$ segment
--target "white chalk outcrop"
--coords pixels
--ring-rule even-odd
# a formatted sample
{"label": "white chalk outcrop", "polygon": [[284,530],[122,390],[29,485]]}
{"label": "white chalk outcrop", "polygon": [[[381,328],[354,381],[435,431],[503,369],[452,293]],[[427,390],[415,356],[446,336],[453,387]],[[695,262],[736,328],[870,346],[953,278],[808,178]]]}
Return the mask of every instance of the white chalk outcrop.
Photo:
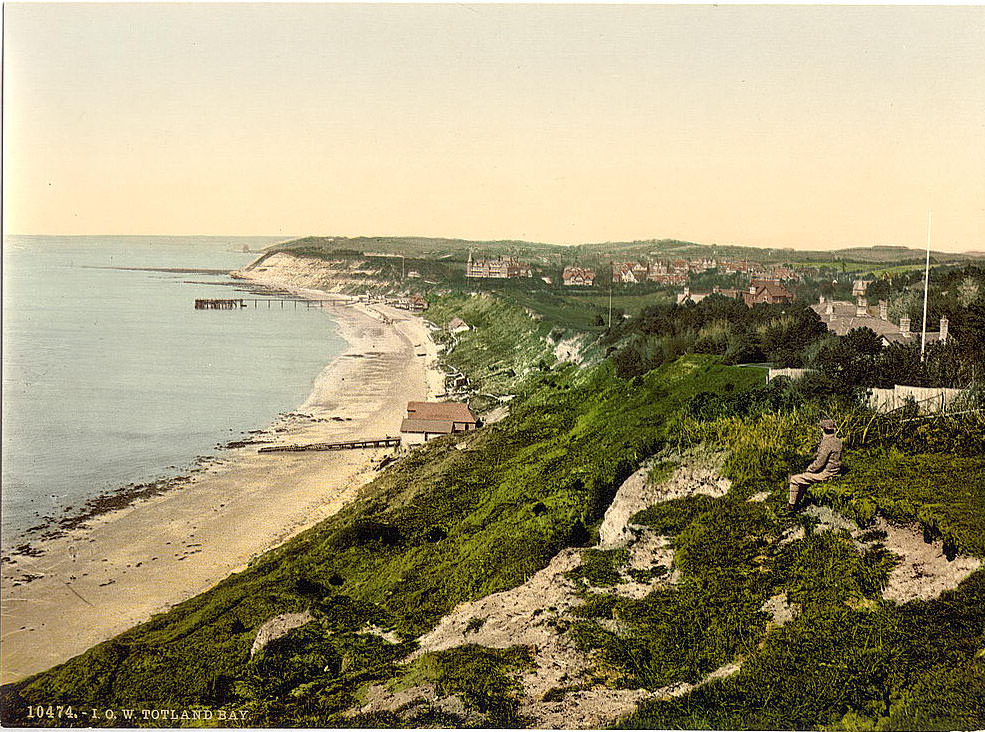
{"label": "white chalk outcrop", "polygon": [[[805,512],[820,521],[815,531],[846,531],[859,549],[866,549],[880,544],[899,558],[899,562],[891,572],[888,583],[881,594],[885,599],[900,603],[916,600],[929,600],[939,597],[943,592],[954,589],[965,579],[982,566],[982,561],[976,557],[960,554],[949,560],[944,553],[942,540],[924,541],[923,532],[915,526],[900,526],[879,516],[870,529],[864,530],[840,514],[825,506],[812,506]],[[864,534],[873,529],[885,533],[885,538],[867,540]]]}
{"label": "white chalk outcrop", "polygon": [[251,657],[260,651],[271,642],[285,635],[294,629],[302,626],[315,619],[309,611],[298,613],[289,613],[276,616],[266,621],[259,629],[250,652]]}
{"label": "white chalk outcrop", "polygon": [[600,549],[618,548],[631,541],[638,527],[633,527],[628,520],[635,514],[656,503],[696,495],[723,497],[731,487],[731,482],[720,475],[722,456],[708,455],[696,460],[685,460],[676,470],[670,479],[662,482],[653,482],[650,478],[652,467],[648,463],[635,472],[622,484],[604,517],[600,529]]}
{"label": "white chalk outcrop", "polygon": [[[420,647],[407,660],[412,661],[424,654],[470,644],[502,649],[522,644],[533,648],[534,669],[520,676],[520,714],[536,728],[600,729],[634,711],[642,700],[680,696],[709,681],[736,673],[739,664],[727,664],[696,684],[678,683],[657,690],[609,688],[597,674],[593,661],[562,633],[567,621],[576,619],[569,612],[582,603],[578,583],[571,575],[581,564],[583,549],[565,549],[523,585],[457,606],[430,632],[419,639]],[[642,598],[660,586],[674,583],[677,577],[672,569],[673,553],[666,539],[646,528],[629,524],[631,516],[657,502],[696,494],[724,496],[730,483],[719,476],[712,466],[718,458],[705,456],[694,460],[685,459],[668,479],[654,486],[649,480],[650,466],[643,467],[622,483],[605,517],[598,549],[625,548],[629,559],[619,570],[621,581],[612,587],[595,587],[586,582],[583,586],[590,592]],[[394,693],[379,685],[371,688],[361,712],[403,709],[412,714],[426,703],[438,708],[458,708],[458,698],[437,698],[430,686]],[[650,581],[640,581],[629,575],[631,570],[651,570],[662,566],[665,571]],[[601,625],[618,633],[617,621],[600,620]]]}
{"label": "white chalk outcrop", "polygon": [[311,257],[301,257],[285,252],[277,252],[256,261],[250,265],[233,273],[236,278],[253,282],[259,285],[296,290],[317,290],[323,292],[341,292],[354,287],[365,287],[367,275],[371,277],[380,274],[377,270],[370,269],[358,262],[335,261],[318,259]]}

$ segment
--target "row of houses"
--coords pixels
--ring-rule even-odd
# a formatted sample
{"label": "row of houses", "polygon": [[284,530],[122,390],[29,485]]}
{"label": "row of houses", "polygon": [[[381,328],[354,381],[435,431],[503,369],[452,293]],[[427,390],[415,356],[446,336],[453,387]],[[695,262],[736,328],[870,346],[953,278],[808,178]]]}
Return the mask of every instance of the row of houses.
{"label": "row of houses", "polygon": [[686,282],[688,270],[688,261],[680,260],[684,268],[683,272],[667,270],[675,264],[659,263],[650,264],[636,261],[632,262],[611,262],[613,283],[634,284],[640,284],[645,282],[652,281],[668,284],[682,284]]}
{"label": "row of houses", "polygon": [[466,278],[492,278],[499,279],[532,277],[532,270],[529,264],[521,262],[516,257],[507,257],[501,256],[496,259],[473,259],[471,250],[466,263]]}
{"label": "row of houses", "polygon": [[[712,257],[692,260],[683,259],[649,262],[634,261],[626,262],[611,262],[613,283],[640,284],[648,282],[671,285],[686,285],[689,274],[695,274],[718,268],[727,274],[742,273],[750,274],[753,279],[780,281],[799,278],[798,272],[786,267],[774,267],[768,270],[759,264],[748,260],[720,262]],[[494,259],[475,259],[470,251],[466,264],[466,277],[500,279],[533,277],[531,265],[513,257],[501,256]],[[597,272],[591,268],[573,265],[563,268],[562,280],[563,286],[594,286]],[[548,283],[551,278],[544,278]]]}
{"label": "row of houses", "polygon": [[741,260],[737,261],[721,261],[718,268],[726,274],[747,274],[753,279],[774,279],[782,281],[789,280],[797,280],[801,278],[801,273],[789,267],[779,265],[770,267],[751,260]]}
{"label": "row of houses", "polygon": [[791,268],[780,266],[773,267],[768,269],[761,264],[747,260],[737,261],[721,261],[711,258],[704,258],[695,260],[678,259],[669,261],[643,262],[638,261],[626,262],[612,262],[612,274],[613,282],[627,284],[639,284],[645,282],[657,282],[663,284],[685,284],[689,274],[698,274],[713,269],[718,269],[727,274],[749,274],[752,279],[772,279],[777,281],[799,279],[799,274]]}
{"label": "row of houses", "polygon": [[589,268],[574,266],[569,266],[564,268],[562,275],[562,281],[564,286],[593,286],[596,276],[595,270]]}
{"label": "row of houses", "polygon": [[399,309],[408,310],[412,312],[422,312],[428,309],[430,303],[419,294],[416,293],[411,295],[406,295],[394,297],[386,297],[385,303]]}

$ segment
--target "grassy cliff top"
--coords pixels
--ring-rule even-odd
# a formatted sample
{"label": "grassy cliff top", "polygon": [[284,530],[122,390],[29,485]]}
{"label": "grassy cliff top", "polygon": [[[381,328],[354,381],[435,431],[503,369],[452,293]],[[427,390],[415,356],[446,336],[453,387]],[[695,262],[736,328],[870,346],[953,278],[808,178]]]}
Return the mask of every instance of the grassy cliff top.
{"label": "grassy cliff top", "polygon": [[[765,248],[735,245],[706,244],[670,239],[660,239],[563,245],[517,240],[493,240],[481,241],[447,238],[382,236],[366,237],[309,236],[269,247],[267,251],[289,251],[314,257],[359,256],[367,252],[425,259],[448,259],[454,261],[465,261],[470,251],[477,257],[515,256],[525,260],[562,264],[579,262],[600,264],[613,259],[644,259],[710,257],[735,260],[748,259],[765,263],[800,263],[806,266],[852,266],[860,270],[877,265],[917,265],[923,263],[925,254],[923,250],[901,246],[854,247],[827,251],[811,251],[788,248]],[[936,264],[966,262],[984,256],[980,254],[959,254],[934,251],[931,260]]]}

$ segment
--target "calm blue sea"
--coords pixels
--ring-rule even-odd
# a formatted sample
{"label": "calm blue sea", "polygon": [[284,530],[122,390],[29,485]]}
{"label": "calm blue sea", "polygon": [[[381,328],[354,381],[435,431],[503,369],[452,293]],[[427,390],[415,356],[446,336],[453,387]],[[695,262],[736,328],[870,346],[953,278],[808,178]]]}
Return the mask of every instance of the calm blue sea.
{"label": "calm blue sea", "polygon": [[227,275],[113,270],[106,267],[236,269],[258,255],[242,252],[272,243],[273,239],[194,237],[90,237],[6,236],[3,253],[3,359],[2,524],[5,544],[20,538],[21,532],[46,516],[60,516],[92,497],[132,482],[140,483],[181,472],[217,446],[270,423],[279,414],[303,403],[317,374],[345,345],[326,311],[298,307],[201,311],[193,308],[195,298],[239,297]]}

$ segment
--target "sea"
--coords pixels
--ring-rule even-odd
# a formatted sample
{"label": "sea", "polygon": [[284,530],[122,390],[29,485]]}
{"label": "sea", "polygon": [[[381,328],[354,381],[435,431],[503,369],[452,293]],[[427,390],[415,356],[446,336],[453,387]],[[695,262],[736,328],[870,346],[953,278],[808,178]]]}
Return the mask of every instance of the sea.
{"label": "sea", "polygon": [[[239,237],[7,236],[3,242],[2,538],[5,548],[25,539],[44,520],[69,516],[88,500],[131,483],[143,483],[187,473],[199,457],[214,455],[219,445],[242,438],[304,402],[319,372],[345,349],[329,311],[292,305],[226,310],[195,310],[194,299],[250,297],[226,272],[249,264],[274,238]],[[162,271],[170,269],[222,271],[215,273]]]}

